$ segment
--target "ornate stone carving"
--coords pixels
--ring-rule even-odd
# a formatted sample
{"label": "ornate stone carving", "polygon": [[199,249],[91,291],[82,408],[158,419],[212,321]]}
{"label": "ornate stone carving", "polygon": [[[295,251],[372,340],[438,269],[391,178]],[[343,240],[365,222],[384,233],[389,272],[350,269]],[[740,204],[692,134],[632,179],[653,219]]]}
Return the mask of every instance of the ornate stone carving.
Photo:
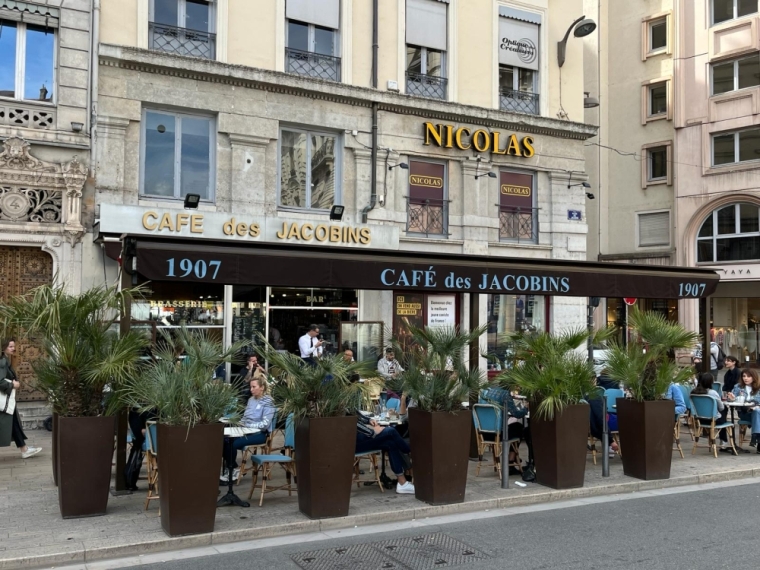
{"label": "ornate stone carving", "polygon": [[48,171],[55,170],[55,166],[51,165],[47,166],[40,160],[30,155],[30,143],[19,137],[11,137],[6,139],[3,145],[3,149],[0,153],[0,169],[4,168],[18,170],[43,171]]}

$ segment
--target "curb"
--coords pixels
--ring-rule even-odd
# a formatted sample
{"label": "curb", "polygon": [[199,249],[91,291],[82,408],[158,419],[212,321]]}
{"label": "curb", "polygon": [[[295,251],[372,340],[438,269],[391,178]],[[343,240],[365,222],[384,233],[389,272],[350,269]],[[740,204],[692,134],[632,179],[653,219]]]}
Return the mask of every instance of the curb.
{"label": "curb", "polygon": [[125,545],[88,549],[71,543],[65,552],[21,558],[0,559],[0,570],[27,569],[85,563],[134,555],[136,547],[144,554],[230,543],[306,533],[321,532],[371,524],[379,524],[480,511],[525,506],[599,496],[623,494],[660,489],[760,477],[760,469],[747,468],[706,474],[678,477],[665,480],[645,481],[635,481],[565,490],[522,494],[517,496],[487,499],[441,506],[424,506],[406,510],[354,515],[334,519],[308,520],[259,528],[239,529],[187,537],[163,538]]}

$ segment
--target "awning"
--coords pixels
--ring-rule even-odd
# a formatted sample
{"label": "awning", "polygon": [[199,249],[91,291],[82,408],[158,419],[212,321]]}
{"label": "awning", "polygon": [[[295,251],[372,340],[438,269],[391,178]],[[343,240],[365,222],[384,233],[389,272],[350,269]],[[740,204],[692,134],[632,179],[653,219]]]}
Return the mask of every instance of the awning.
{"label": "awning", "polygon": [[137,272],[148,280],[292,287],[347,288],[351,289],[509,294],[531,294],[586,297],[687,298],[707,297],[714,292],[719,282],[719,275],[712,270],[658,266],[642,266],[547,259],[524,259],[325,247],[257,244],[246,247],[233,247],[211,243],[137,240]]}

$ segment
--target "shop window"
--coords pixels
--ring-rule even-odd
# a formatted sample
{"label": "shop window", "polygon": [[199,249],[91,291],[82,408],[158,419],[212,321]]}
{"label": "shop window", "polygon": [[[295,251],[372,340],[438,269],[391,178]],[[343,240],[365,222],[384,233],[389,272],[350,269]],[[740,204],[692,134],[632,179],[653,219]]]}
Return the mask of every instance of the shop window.
{"label": "shop window", "polygon": [[284,208],[305,209],[327,211],[335,204],[340,202],[340,158],[342,147],[342,142],[338,135],[293,129],[283,129],[280,136],[279,193],[279,206]]}
{"label": "shop window", "polygon": [[724,93],[756,86],[760,85],[760,54],[755,54],[751,56],[723,63],[715,64],[712,67],[712,91],[713,95]]}
{"label": "shop window", "polygon": [[216,59],[216,36],[214,32],[214,2],[199,0],[152,0],[150,8],[151,14],[149,25],[149,45],[151,49],[187,56],[198,57],[208,59]]}
{"label": "shop window", "polygon": [[197,194],[205,201],[213,201],[215,144],[215,123],[214,118],[151,110],[145,110],[143,114],[142,162],[142,194],[146,196],[182,199],[188,194]]}
{"label": "shop window", "polygon": [[724,134],[714,135],[712,139],[712,160],[713,166],[758,160],[760,157],[760,129],[755,128]]}
{"label": "shop window", "polygon": [[657,117],[667,115],[667,82],[662,82],[660,83],[653,84],[648,87],[648,117]]}
{"label": "shop window", "polygon": [[409,194],[407,198],[407,221],[406,232],[412,234],[421,234],[427,237],[448,237],[448,210],[446,168],[445,164],[441,163],[421,161],[409,161]]}
{"label": "shop window", "polygon": [[538,239],[538,209],[534,207],[535,201],[535,174],[510,171],[500,171],[499,200],[499,240],[504,241],[510,241],[536,243]]}
{"label": "shop window", "polygon": [[20,100],[48,103],[52,103],[54,99],[55,83],[55,60],[56,38],[55,28],[34,24],[2,19],[6,11],[0,8],[0,96]]}
{"label": "shop window", "polygon": [[659,19],[648,22],[648,53],[651,54],[666,50],[667,46],[667,38],[668,34],[667,27],[667,18],[659,18]]}
{"label": "shop window", "polygon": [[447,3],[435,0],[406,0],[406,44],[407,48],[406,73],[406,90],[408,94],[431,98],[446,99],[447,95],[446,62],[447,38]]}
{"label": "shop window", "polygon": [[717,24],[721,22],[743,17],[752,14],[757,13],[758,9],[758,0],[712,0],[712,23]]}
{"label": "shop window", "polygon": [[760,259],[760,210],[757,205],[742,203],[722,207],[712,212],[703,223],[698,233],[697,242],[697,262],[710,263],[755,260]]}
{"label": "shop window", "polygon": [[662,212],[638,213],[638,246],[643,247],[666,246],[670,245],[670,211],[660,211]]}
{"label": "shop window", "polygon": [[742,367],[753,368],[760,368],[760,298],[754,297],[714,297],[708,300],[711,305],[711,337],[721,348],[725,354],[736,357]]}
{"label": "shop window", "polygon": [[457,294],[429,294],[413,292],[394,293],[394,307],[393,334],[402,347],[408,347],[411,340],[408,336],[404,326],[405,322],[417,328],[430,327],[446,327],[451,328],[459,326],[459,302]]}
{"label": "shop window", "polygon": [[510,334],[517,332],[543,332],[549,330],[548,313],[547,309],[548,297],[536,295],[488,295],[487,316],[488,327],[487,334],[487,351],[489,358],[489,369],[499,368],[511,365],[514,354],[509,339]]}

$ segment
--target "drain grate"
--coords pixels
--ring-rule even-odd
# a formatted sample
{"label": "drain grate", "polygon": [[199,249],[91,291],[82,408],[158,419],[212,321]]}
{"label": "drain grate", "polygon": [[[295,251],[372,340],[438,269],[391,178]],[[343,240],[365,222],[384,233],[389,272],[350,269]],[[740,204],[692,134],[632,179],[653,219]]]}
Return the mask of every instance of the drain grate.
{"label": "drain grate", "polygon": [[489,558],[485,554],[443,533],[435,533],[386,541],[300,553],[290,558],[303,570],[432,570],[468,564]]}

